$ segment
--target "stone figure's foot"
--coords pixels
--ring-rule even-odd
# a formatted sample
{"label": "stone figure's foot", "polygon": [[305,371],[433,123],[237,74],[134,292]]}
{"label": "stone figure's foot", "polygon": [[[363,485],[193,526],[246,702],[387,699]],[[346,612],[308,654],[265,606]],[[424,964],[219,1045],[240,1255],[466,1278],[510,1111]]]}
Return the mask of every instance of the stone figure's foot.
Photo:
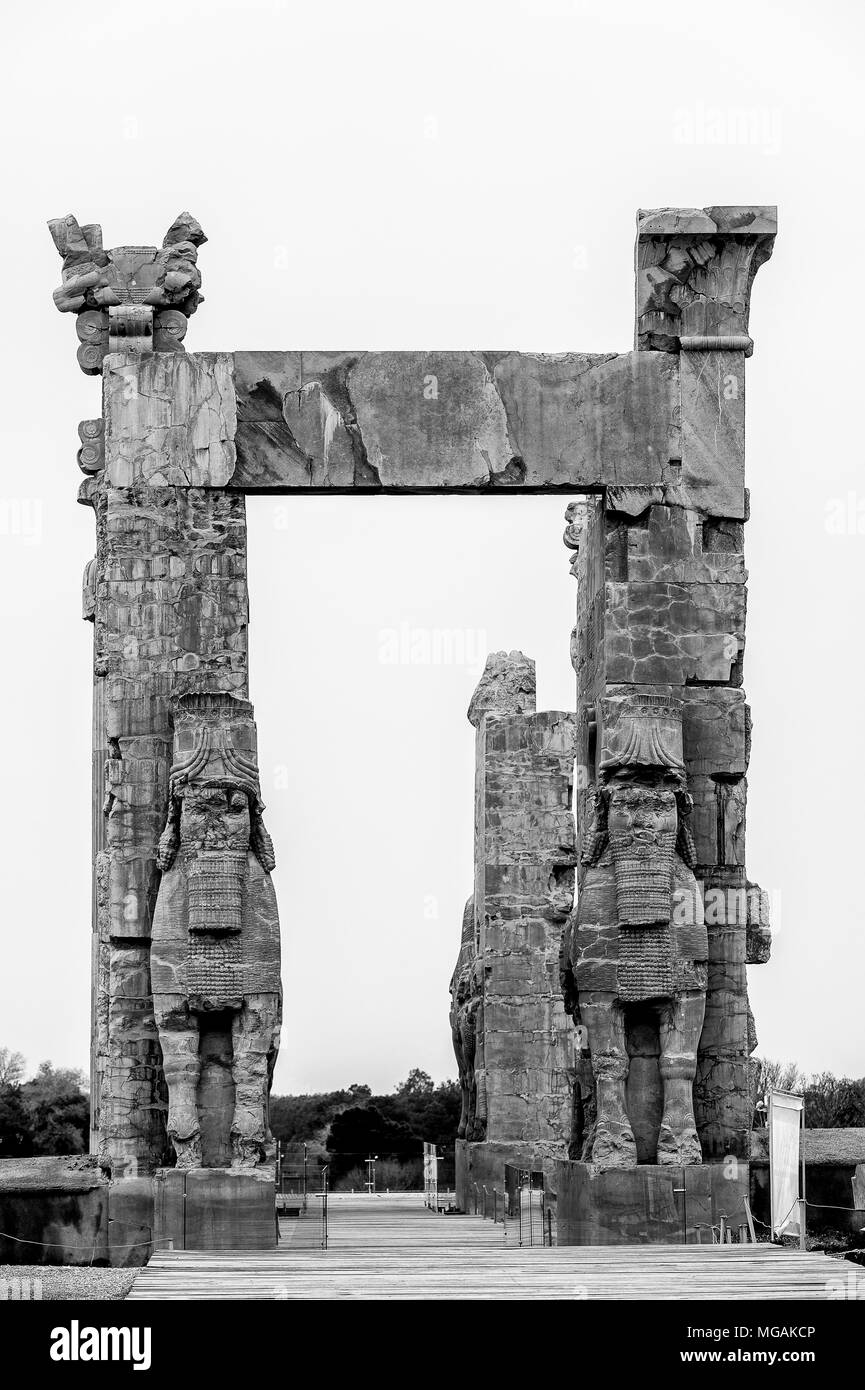
{"label": "stone figure's foot", "polygon": [[256,1168],[262,1162],[264,1155],[263,1146],[259,1140],[247,1138],[237,1135],[232,1135],[231,1143],[233,1156],[231,1165],[232,1169],[241,1170]]}
{"label": "stone figure's foot", "polygon": [[699,1165],[703,1162],[700,1142],[696,1130],[692,1126],[681,1129],[674,1129],[667,1121],[662,1121],[659,1134],[656,1159],[659,1166],[676,1166]]}
{"label": "stone figure's foot", "polygon": [[636,1147],[633,1133],[629,1125],[619,1122],[598,1122],[591,1151],[591,1162],[605,1168],[631,1168],[637,1165]]}
{"label": "stone figure's foot", "polygon": [[191,1135],[182,1139],[174,1135],[170,1136],[176,1156],[176,1168],[180,1170],[189,1170],[201,1167],[201,1145],[200,1132],[196,1131]]}

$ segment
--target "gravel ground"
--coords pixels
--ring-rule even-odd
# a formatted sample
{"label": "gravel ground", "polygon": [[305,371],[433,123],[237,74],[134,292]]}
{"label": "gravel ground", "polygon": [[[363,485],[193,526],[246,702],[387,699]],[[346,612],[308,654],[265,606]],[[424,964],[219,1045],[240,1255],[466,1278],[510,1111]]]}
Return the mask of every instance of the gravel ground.
{"label": "gravel ground", "polygon": [[[122,1300],[129,1293],[138,1269],[114,1269],[73,1266],[19,1265],[0,1265],[0,1287],[11,1285],[10,1292],[15,1298],[18,1287],[16,1281],[41,1280],[41,1297],[45,1300]],[[26,1286],[21,1292],[22,1297],[33,1297]]]}

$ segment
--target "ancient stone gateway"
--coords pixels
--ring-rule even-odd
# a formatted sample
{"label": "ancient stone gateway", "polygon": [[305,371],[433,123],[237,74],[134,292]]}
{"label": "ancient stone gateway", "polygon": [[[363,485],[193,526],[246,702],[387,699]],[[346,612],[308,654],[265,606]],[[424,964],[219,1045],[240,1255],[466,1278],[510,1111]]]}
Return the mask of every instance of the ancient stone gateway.
{"label": "ancient stone gateway", "polygon": [[248,694],[245,493],[559,493],[568,501],[566,538],[578,583],[572,653],[578,687],[573,711],[536,712],[533,663],[520,653],[492,655],[469,713],[477,732],[475,872],[452,989],[451,1023],[465,1101],[458,1152],[459,1185],[500,1176],[504,1161],[543,1167],[559,1193],[561,1239],[606,1239],[611,1226],[638,1239],[677,1238],[648,1228],[646,1214],[676,1179],[710,1209],[720,1181],[746,1182],[754,1039],[745,968],[768,958],[766,898],[746,877],[744,835],[750,717],[742,686],[745,610],[745,373],[751,281],[772,250],[777,221],[772,207],[647,210],[638,215],[635,351],[623,354],[246,352],[186,354],[182,339],[199,301],[201,226],[184,212],[156,246],[103,249],[100,227],[67,217],[49,225],[64,266],[56,307],[75,316],[81,369],[102,377],[103,415],[80,424],[81,501],[96,514],[96,554],[84,573],[84,616],[94,623],[93,1146],[110,1172],[118,1233],[148,1222],[170,1233],[182,1197],[193,1225],[196,1202],[226,1217],[202,1242],[233,1239],[232,1211],[264,1210],[261,1239],[267,1243],[267,1090],[280,1030],[279,931]]}

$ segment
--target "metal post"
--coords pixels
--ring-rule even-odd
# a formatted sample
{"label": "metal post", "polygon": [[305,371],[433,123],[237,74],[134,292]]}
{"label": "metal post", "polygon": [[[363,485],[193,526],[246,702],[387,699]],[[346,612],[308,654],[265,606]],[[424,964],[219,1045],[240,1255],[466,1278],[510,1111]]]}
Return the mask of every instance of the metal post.
{"label": "metal post", "polygon": [[303,1146],[304,1153],[303,1158],[303,1210],[307,1211],[308,1175],[308,1145],[304,1141]]}
{"label": "metal post", "polygon": [[801,1172],[801,1197],[799,1205],[800,1250],[806,1250],[805,1238],[806,1230],[806,1172],[804,1139],[805,1117],[805,1102],[803,1093],[801,1113],[800,1138]]}
{"label": "metal post", "polygon": [[806,1199],[803,1197],[798,1200],[799,1214],[799,1247],[801,1251],[806,1251]]}

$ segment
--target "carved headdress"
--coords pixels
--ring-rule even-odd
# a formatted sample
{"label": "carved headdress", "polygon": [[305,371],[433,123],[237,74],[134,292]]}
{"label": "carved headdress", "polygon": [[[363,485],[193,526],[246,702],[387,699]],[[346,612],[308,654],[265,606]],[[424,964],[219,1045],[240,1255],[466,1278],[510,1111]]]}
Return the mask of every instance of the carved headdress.
{"label": "carved headdress", "polygon": [[245,792],[249,799],[251,827],[250,846],[267,872],[275,865],[272,843],[262,821],[264,804],[261,798],[254,710],[249,702],[224,693],[192,694],[181,697],[174,706],[174,737],[173,760],[169,776],[169,802],[167,822],[159,846],[158,860],[163,870],[170,867],[177,852],[179,819],[183,794],[187,786],[237,788]]}
{"label": "carved headdress", "polygon": [[261,799],[257,757],[256,730],[251,703],[226,694],[191,694],[183,697],[176,703],[174,711],[174,758],[169,775],[169,794],[172,799],[182,793],[182,788],[191,782],[202,785],[239,787],[249,795],[252,810],[259,813],[265,808]]}
{"label": "carved headdress", "polygon": [[669,697],[643,694],[603,699],[599,702],[601,751],[599,770],[603,778],[627,767],[636,767],[666,772],[684,786],[685,778],[682,725],[682,702]]}
{"label": "carved headdress", "polygon": [[695,852],[692,838],[686,822],[693,803],[686,789],[687,783],[683,749],[683,704],[673,697],[638,693],[599,700],[598,763],[598,785],[595,792],[593,824],[582,859],[584,865],[596,864],[608,843],[607,822],[609,786],[617,774],[629,770],[637,776],[667,784],[675,792],[678,814],[678,827],[675,849],[690,868],[695,864]]}

